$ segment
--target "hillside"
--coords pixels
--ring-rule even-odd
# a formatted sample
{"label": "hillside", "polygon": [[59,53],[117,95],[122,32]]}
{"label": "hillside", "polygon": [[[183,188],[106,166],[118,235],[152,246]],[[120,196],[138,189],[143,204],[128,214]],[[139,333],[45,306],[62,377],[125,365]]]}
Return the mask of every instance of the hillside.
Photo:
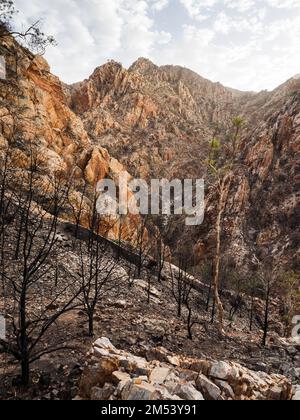
{"label": "hillside", "polygon": [[[293,78],[272,92],[240,92],[209,81],[187,69],[176,66],[159,67],[145,59],[140,59],[127,69],[117,62],[109,62],[96,69],[89,79],[70,86],[64,84],[53,74],[44,58],[32,54],[10,37],[0,38],[0,54],[6,57],[7,79],[0,79],[0,177],[1,184],[0,243],[1,291],[0,310],[7,322],[7,342],[0,337],[0,398],[55,399],[91,398],[81,390],[88,349],[96,349],[95,337],[107,337],[112,343],[113,357],[100,345],[100,352],[115,362],[115,345],[130,359],[135,355],[145,359],[150,376],[155,364],[162,369],[161,353],[172,360],[179,358],[184,365],[166,362],[180,386],[193,381],[202,390],[199,379],[213,381],[213,389],[225,399],[292,399],[299,391],[299,345],[291,337],[291,317],[298,312],[299,300],[300,237],[299,230],[300,204],[300,79]],[[125,170],[130,177],[181,179],[203,177],[207,180],[205,221],[200,227],[186,228],[179,217],[172,220],[170,236],[162,239],[159,235],[165,226],[158,223],[147,230],[140,216],[101,218],[95,213],[98,181],[106,178],[118,182],[118,175]],[[223,144],[231,132],[233,118],[239,115],[246,120],[234,159],[234,168],[222,221],[220,294],[224,307],[225,334],[221,334],[216,321],[216,307],[213,295],[213,265],[216,254],[217,183],[210,175],[205,162],[209,156],[212,138],[217,138]],[[31,387],[24,389],[16,370],[22,360],[24,347],[30,352],[32,368]],[[213,366],[225,365],[241,371],[241,384],[224,377],[229,388],[210,372]],[[187,394],[180,389],[171,396],[199,396],[194,384]],[[127,377],[130,396],[136,371],[132,370]],[[283,283],[282,270],[286,274],[294,273],[293,283]],[[102,376],[96,386],[101,395],[104,385]],[[209,367],[206,373],[200,369],[199,360]],[[263,269],[263,282],[255,283],[261,273],[257,267]],[[91,305],[89,299],[92,291],[97,294]],[[107,385],[111,384],[113,372],[109,372]],[[221,160],[225,166],[228,161],[225,153]],[[262,338],[267,329],[268,334],[263,346]],[[163,265],[160,251],[165,247]],[[110,395],[118,390],[108,386]],[[143,386],[149,387],[143,374]]]}
{"label": "hillside", "polygon": [[[71,109],[81,118],[94,144],[106,146],[111,154],[122,162],[131,173],[146,179],[153,178],[184,179],[192,177],[206,177],[206,168],[202,162],[208,156],[209,142],[214,137],[224,138],[230,129],[232,119],[239,114],[248,122],[243,131],[238,156],[240,167],[230,192],[230,202],[227,209],[228,225],[225,229],[228,254],[234,257],[238,265],[243,266],[255,253],[259,258],[271,253],[276,261],[293,265],[295,269],[299,268],[299,235],[297,227],[300,213],[299,202],[299,117],[300,83],[299,78],[293,78],[272,92],[251,93],[235,91],[204,79],[190,70],[174,66],[159,67],[145,59],[140,59],[127,70],[118,63],[111,62],[96,69],[91,78],[68,88]],[[195,248],[195,254],[201,258],[211,254],[213,232],[212,227],[215,203],[212,197],[212,202],[208,204],[205,225],[195,234],[191,233]]]}

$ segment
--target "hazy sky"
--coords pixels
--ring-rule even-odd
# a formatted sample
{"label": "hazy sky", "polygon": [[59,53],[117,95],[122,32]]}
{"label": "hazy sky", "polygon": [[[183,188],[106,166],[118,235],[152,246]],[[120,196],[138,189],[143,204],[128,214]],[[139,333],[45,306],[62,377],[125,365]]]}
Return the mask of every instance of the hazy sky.
{"label": "hazy sky", "polygon": [[43,19],[45,30],[56,37],[58,46],[47,51],[46,56],[54,72],[65,82],[76,82],[88,77],[95,68],[110,59],[114,59],[128,66],[140,56],[149,58],[157,64],[177,64],[185,66],[214,81],[219,81],[225,85],[245,90],[271,89],[300,72],[300,0],[50,0],[14,0],[19,10],[18,22],[25,25],[39,18]]}

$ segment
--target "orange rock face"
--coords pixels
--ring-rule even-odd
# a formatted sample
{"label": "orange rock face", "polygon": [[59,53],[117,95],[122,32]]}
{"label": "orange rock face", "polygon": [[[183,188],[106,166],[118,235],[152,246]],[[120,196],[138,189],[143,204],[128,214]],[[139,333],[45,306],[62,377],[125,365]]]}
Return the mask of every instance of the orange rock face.
{"label": "orange rock face", "polygon": [[[111,176],[118,179],[118,171],[124,171],[123,166],[110,156],[107,150],[99,145],[93,144],[80,118],[70,109],[65,89],[59,79],[52,75],[48,63],[41,57],[35,57],[23,49],[11,39],[7,39],[3,42],[11,53],[7,59],[8,73],[12,74],[15,63],[13,58],[15,53],[19,55],[18,72],[18,80],[13,75],[7,84],[1,81],[0,100],[0,147],[3,153],[8,145],[10,152],[10,163],[16,170],[24,171],[24,177],[29,168],[32,154],[34,154],[39,170],[37,177],[36,184],[39,191],[46,189],[47,181],[58,175],[63,182],[71,181],[70,199],[72,211],[70,210],[63,216],[70,220],[74,220],[74,213],[82,208],[81,222],[83,226],[88,227],[91,208],[90,196],[99,180]],[[134,241],[139,218],[135,216],[128,215],[121,221],[117,215],[113,220],[103,219],[103,224],[100,228],[100,232],[113,239],[119,238],[120,228],[122,239]],[[80,102],[80,106],[84,108],[91,102],[87,94]],[[82,190],[85,183],[84,189],[86,196],[82,200]],[[122,83],[121,75],[118,83]],[[17,137],[21,140],[14,142]]]}

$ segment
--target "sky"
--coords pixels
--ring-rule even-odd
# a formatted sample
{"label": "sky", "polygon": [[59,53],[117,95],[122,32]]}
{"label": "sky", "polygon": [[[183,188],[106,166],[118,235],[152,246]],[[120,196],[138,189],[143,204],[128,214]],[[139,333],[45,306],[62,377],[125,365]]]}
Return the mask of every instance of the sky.
{"label": "sky", "polygon": [[259,91],[265,89],[271,90],[290,78],[300,73],[300,0],[50,0],[14,0],[18,9],[17,24],[24,27],[38,19],[42,19],[44,30],[55,37],[58,45],[47,49],[46,57],[51,66],[52,72],[61,78],[65,83],[73,83],[88,78],[95,68],[112,59],[120,62],[127,68],[139,57],[148,58],[158,65],[171,64],[184,66],[215,82],[238,89]]}

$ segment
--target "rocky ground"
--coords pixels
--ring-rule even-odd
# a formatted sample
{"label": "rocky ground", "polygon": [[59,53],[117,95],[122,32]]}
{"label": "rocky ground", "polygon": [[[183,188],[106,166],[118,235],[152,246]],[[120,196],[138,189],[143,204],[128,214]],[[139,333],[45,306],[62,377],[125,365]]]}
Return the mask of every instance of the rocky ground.
{"label": "rocky ground", "polygon": [[[143,358],[148,352],[157,347],[162,347],[178,356],[195,358],[209,362],[222,360],[235,363],[255,371],[261,371],[267,374],[284,374],[294,386],[299,384],[300,372],[299,346],[282,338],[276,332],[280,326],[276,303],[273,303],[272,316],[273,322],[267,347],[261,347],[262,332],[257,322],[252,333],[248,331],[249,320],[246,306],[238,313],[233,321],[226,321],[227,337],[220,341],[216,327],[209,322],[211,316],[205,310],[207,288],[196,291],[197,302],[194,315],[200,323],[193,328],[193,340],[187,339],[187,312],[184,308],[181,318],[177,318],[177,310],[172,291],[169,266],[164,271],[164,282],[157,283],[154,270],[145,269],[138,280],[134,275],[134,267],[128,261],[120,259],[116,264],[115,287],[107,290],[98,306],[95,318],[95,337],[109,337],[114,346]],[[71,399],[78,395],[80,379],[85,365],[86,355],[94,339],[87,336],[87,320],[84,313],[79,309],[62,317],[55,327],[55,335],[51,334],[47,336],[48,344],[61,339],[68,345],[69,349],[65,351],[46,356],[33,365],[32,386],[27,393],[18,386],[18,368],[14,362],[4,354],[0,354],[0,373],[1,377],[0,398],[17,399]],[[75,272],[79,262],[79,256],[73,248],[74,238],[62,229],[59,233],[60,246],[65,256],[60,260],[66,269]],[[226,310],[226,316],[229,320],[230,301],[225,294],[223,298]],[[147,282],[151,273],[151,298],[148,304]],[[260,315],[260,304],[257,304],[257,321]]]}
{"label": "rocky ground", "polygon": [[79,395],[74,399],[109,400],[214,400],[285,400],[298,399],[299,387],[293,388],[288,379],[283,376],[273,374],[269,375],[263,372],[254,372],[232,362],[215,362],[190,358],[181,355],[177,356],[170,353],[164,348],[153,348],[146,351],[145,358],[135,356],[115,348],[107,337],[96,340],[88,356],[87,362],[80,382]]}

